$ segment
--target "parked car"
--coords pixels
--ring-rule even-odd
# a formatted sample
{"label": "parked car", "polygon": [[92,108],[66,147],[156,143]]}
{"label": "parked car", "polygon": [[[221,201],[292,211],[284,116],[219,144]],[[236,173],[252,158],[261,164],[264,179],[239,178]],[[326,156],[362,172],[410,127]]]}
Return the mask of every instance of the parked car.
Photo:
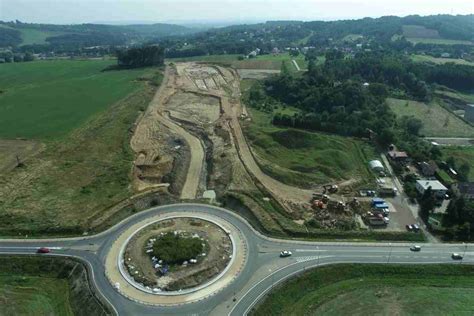
{"label": "parked car", "polygon": [[463,258],[463,256],[461,254],[457,253],[452,253],[451,257],[452,257],[453,260],[462,260]]}
{"label": "parked car", "polygon": [[292,255],[292,252],[287,250],[282,251],[280,253],[280,257],[288,257]]}
{"label": "parked car", "polygon": [[416,252],[422,251],[421,250],[421,246],[417,245],[413,245],[411,248],[410,246],[410,250]]}
{"label": "parked car", "polygon": [[411,225],[408,224],[407,223],[406,228],[408,231],[412,231],[413,229],[413,225],[409,224]]}
{"label": "parked car", "polygon": [[37,253],[43,254],[48,253],[52,252],[51,251],[49,248],[45,247],[42,247],[37,249]]}
{"label": "parked car", "polygon": [[412,227],[413,225],[413,229],[416,233],[417,232],[421,229],[420,228],[418,224],[413,224]]}

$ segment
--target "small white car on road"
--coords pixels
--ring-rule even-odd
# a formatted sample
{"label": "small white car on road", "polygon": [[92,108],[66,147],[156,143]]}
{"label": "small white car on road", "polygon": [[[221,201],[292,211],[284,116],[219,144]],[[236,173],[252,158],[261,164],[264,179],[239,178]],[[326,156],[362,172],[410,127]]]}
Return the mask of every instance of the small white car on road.
{"label": "small white car on road", "polygon": [[287,250],[282,251],[280,253],[280,257],[288,257],[292,255],[292,252]]}

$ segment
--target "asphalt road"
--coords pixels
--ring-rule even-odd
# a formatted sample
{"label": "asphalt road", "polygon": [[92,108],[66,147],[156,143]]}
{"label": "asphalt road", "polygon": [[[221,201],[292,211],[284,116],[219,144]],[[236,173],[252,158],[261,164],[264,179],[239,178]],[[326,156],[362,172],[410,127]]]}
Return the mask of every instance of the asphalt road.
{"label": "asphalt road", "polygon": [[[322,243],[269,239],[255,231],[247,222],[237,215],[221,208],[200,204],[176,204],[158,207],[136,214],[104,232],[94,236],[68,239],[42,240],[0,240],[0,254],[35,254],[38,247],[52,247],[52,253],[45,255],[73,256],[84,261],[92,267],[94,283],[98,290],[120,315],[245,315],[260,298],[278,283],[304,270],[318,265],[340,263],[402,263],[411,264],[434,263],[472,264],[474,260],[474,244],[424,244],[420,252],[409,251],[410,244],[390,243]],[[148,217],[177,211],[195,212],[199,214],[206,213],[221,217],[241,230],[247,241],[249,254],[245,267],[236,279],[229,286],[207,299],[194,303],[179,306],[161,307],[143,305],[127,299],[115,290],[104,274],[104,263],[109,247],[124,230]],[[450,256],[452,252],[466,253],[463,261],[453,261]],[[279,258],[280,250],[292,250],[293,256],[286,258]]]}

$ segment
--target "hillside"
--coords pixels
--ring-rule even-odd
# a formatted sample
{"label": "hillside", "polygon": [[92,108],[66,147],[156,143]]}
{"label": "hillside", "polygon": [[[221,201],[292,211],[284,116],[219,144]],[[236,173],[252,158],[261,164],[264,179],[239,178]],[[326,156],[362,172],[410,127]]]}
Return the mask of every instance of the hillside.
{"label": "hillside", "polygon": [[0,21],[0,47],[32,45],[42,45],[46,44],[58,47],[69,46],[121,45],[139,42],[168,36],[189,34],[195,32],[194,29],[178,25],[160,23],[149,25],[114,25],[92,24],[63,25],[41,24],[14,22],[6,22]]}

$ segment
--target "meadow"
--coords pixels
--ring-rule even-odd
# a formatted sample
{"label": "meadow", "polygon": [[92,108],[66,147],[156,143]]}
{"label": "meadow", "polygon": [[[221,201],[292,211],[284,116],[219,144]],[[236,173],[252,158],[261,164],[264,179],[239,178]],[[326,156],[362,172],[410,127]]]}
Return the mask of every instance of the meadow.
{"label": "meadow", "polygon": [[469,265],[418,265],[414,266],[362,264],[340,264],[317,268],[304,273],[278,286],[252,311],[251,315],[394,315],[470,315],[474,309],[474,267]]}
{"label": "meadow", "polygon": [[[337,181],[353,179],[364,182],[370,181],[373,177],[367,167],[368,161],[379,157],[374,148],[366,142],[361,140],[322,133],[277,127],[271,124],[271,116],[267,113],[250,108],[251,121],[246,123],[245,133],[256,155],[263,170],[270,175],[285,183],[304,187],[316,184],[323,184]],[[297,109],[287,108],[281,108],[274,111],[289,114],[294,113]]]}
{"label": "meadow", "polygon": [[111,60],[56,60],[54,61],[39,61],[27,63],[4,64],[0,65],[0,138],[22,138],[46,140],[61,138],[96,114],[104,111],[107,107],[121,99],[138,88],[141,84],[135,80],[150,70],[101,71],[115,62]]}
{"label": "meadow", "polygon": [[416,62],[428,62],[438,64],[452,63],[464,65],[474,66],[474,63],[463,59],[457,58],[437,58],[432,56],[426,55],[413,55],[412,54],[411,59]]}
{"label": "meadow", "polygon": [[412,116],[422,121],[423,125],[420,133],[425,136],[454,137],[474,137],[474,127],[465,122],[460,118],[455,115],[438,104],[436,100],[428,104],[421,102],[400,99],[388,98],[387,100],[388,104],[398,117],[407,116]]}

